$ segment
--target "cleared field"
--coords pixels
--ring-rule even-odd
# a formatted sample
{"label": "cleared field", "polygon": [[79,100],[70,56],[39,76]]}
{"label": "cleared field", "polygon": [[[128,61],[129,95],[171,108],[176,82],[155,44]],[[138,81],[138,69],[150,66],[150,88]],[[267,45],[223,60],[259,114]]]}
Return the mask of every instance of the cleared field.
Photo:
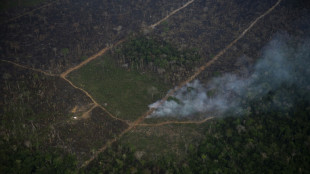
{"label": "cleared field", "polygon": [[114,61],[109,58],[109,53],[103,57],[96,60],[69,75],[69,79],[71,80],[80,87],[88,91],[98,102],[104,106],[114,115],[122,119],[129,120],[134,120],[143,114],[148,109],[148,105],[161,98],[167,91],[170,87],[169,85],[164,83],[154,75],[145,73],[143,74],[133,70],[127,70],[117,66]]}
{"label": "cleared field", "polygon": [[69,154],[73,154],[78,160],[79,164],[90,157],[92,153],[102,146],[109,140],[113,138],[122,131],[127,128],[127,124],[111,117],[99,107],[90,110],[94,105],[88,97],[77,89],[75,89],[62,79],[58,77],[47,76],[43,74],[18,67],[4,62],[0,62],[0,81],[2,85],[0,91],[3,95],[0,100],[0,133],[1,131],[0,143],[11,144],[10,146],[20,149],[28,150],[51,153],[56,149]]}

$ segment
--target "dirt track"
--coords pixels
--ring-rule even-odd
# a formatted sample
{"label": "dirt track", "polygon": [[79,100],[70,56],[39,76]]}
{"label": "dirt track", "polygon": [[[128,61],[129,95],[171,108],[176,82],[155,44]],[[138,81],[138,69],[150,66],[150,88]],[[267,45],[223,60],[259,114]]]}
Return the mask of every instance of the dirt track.
{"label": "dirt track", "polygon": [[[82,62],[78,65],[74,67],[70,68],[64,72],[60,74],[61,79],[62,78],[65,78],[67,75],[73,71],[77,70],[90,62],[95,59],[101,56],[112,47],[106,47],[104,48],[94,55],[93,55]],[[112,46],[116,46],[120,44],[126,40],[124,39],[123,39],[119,41]]]}
{"label": "dirt track", "polygon": [[58,0],[55,0],[55,1],[48,3],[32,10],[24,13],[15,17],[9,19],[1,23],[2,24],[15,20],[22,17],[30,14],[37,10],[42,9],[46,7],[50,6],[58,2]]}
{"label": "dirt track", "polygon": [[[172,95],[183,86],[195,79],[198,75],[222,56],[226,52],[248,32],[258,21],[267,15],[277,7],[283,0],[278,0],[276,4],[275,4],[265,12],[254,20],[237,38],[230,43],[222,50],[218,53],[209,61],[202,66],[191,76],[186,80],[181,83],[175,88],[168,93],[161,101],[158,105],[159,106],[165,102],[168,98],[168,97]],[[110,113],[103,107],[97,103],[89,93],[83,89],[76,86],[69,80],[65,77],[70,73],[78,69],[85,65],[91,61],[104,54],[109,48],[109,47],[103,49],[96,54],[90,57],[78,65],[67,70],[61,74],[59,76],[66,81],[72,86],[77,89],[78,89],[88,96],[93,102],[95,104],[92,109],[98,106],[108,113],[112,117],[116,119],[121,120]],[[149,115],[154,112],[155,108],[152,108],[149,110],[135,121],[126,129],[122,132],[115,138],[109,141],[94,154],[89,160],[85,161],[81,167],[85,167],[92,161],[102,152],[113,143],[115,142],[125,134],[137,126]],[[142,123],[140,126],[159,126],[169,124],[201,124],[215,117],[209,117],[209,118],[196,122],[192,121],[186,122],[173,122],[173,121],[147,125]],[[156,23],[151,25],[150,28],[154,28],[161,23],[177,12],[181,10],[189,5],[195,1],[191,0],[181,7],[173,11],[164,18]],[[40,72],[46,75],[53,76],[58,76],[53,74],[52,74],[39,70],[27,67],[10,61],[2,60],[2,61],[13,64],[17,66],[38,72]],[[123,42],[125,40],[121,40],[114,45],[116,45]],[[45,5],[46,6],[49,4]],[[23,14],[26,15],[28,14]]]}
{"label": "dirt track", "polygon": [[[249,26],[249,27],[244,30],[237,38],[230,43],[222,50],[217,54],[214,57],[214,58],[207,62],[207,63],[200,67],[198,71],[196,72],[190,77],[168,93],[159,103],[157,107],[161,105],[167,100],[169,96],[173,95],[175,92],[185,85],[193,80],[203,71],[208,67],[214,63],[220,57],[230,48],[244,36],[258,21],[267,15],[277,7],[282,1],[283,0],[278,0],[276,4],[275,4],[265,12],[254,20]],[[117,141],[120,138],[126,133],[137,126],[149,115],[154,112],[155,108],[152,108],[140,117],[132,124],[117,137],[110,141],[104,146],[97,151],[89,160],[85,161],[83,165],[80,167],[85,167],[92,161],[102,152],[113,143]],[[172,11],[174,12],[173,15],[176,11]],[[167,16],[171,16],[170,14]],[[181,124],[185,124],[187,123],[183,123]],[[184,7],[180,9],[182,9],[185,7],[183,6]],[[189,4],[191,3],[186,3]]]}
{"label": "dirt track", "polygon": [[152,124],[140,124],[137,126],[148,127],[155,127],[171,124],[201,124],[206,122],[210,120],[216,118],[214,117],[209,117],[205,119],[200,121],[170,121],[158,123]]}
{"label": "dirt track", "polygon": [[189,5],[195,1],[193,0],[192,0],[188,2],[181,7],[173,11],[165,17],[159,21],[151,25],[150,24],[150,28],[154,28],[161,23],[166,20],[171,16],[175,14],[176,13]]}
{"label": "dirt track", "polygon": [[[105,111],[108,115],[115,119],[125,122],[128,122],[112,115],[106,108],[105,108],[95,101],[95,100],[88,92],[83,89],[78,87],[75,85],[69,80],[65,77],[61,77],[61,75],[60,78],[64,79],[66,81],[73,87],[81,91],[87,96],[91,99],[94,104],[94,106],[98,106],[99,107]],[[22,65],[16,63],[11,61],[5,60],[1,60],[1,61],[12,64],[18,67],[41,73],[48,76],[52,76],[56,77],[59,76],[59,75],[51,74],[47,72],[37,69],[36,69]],[[94,108],[96,107],[92,107]],[[87,110],[86,112],[88,112]]]}
{"label": "dirt track", "polygon": [[5,60],[1,60],[1,61],[12,64],[18,67],[20,67],[24,69],[26,69],[37,72],[42,73],[48,76],[57,76],[57,75],[46,72],[41,70],[37,69],[22,65],[19,64],[11,61]]}

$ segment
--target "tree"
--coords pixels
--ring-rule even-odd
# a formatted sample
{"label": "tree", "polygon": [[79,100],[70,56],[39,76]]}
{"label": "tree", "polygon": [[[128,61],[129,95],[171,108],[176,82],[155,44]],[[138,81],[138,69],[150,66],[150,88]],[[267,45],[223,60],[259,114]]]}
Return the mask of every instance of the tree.
{"label": "tree", "polygon": [[61,51],[61,52],[64,56],[66,59],[66,57],[69,53],[69,48],[63,48]]}

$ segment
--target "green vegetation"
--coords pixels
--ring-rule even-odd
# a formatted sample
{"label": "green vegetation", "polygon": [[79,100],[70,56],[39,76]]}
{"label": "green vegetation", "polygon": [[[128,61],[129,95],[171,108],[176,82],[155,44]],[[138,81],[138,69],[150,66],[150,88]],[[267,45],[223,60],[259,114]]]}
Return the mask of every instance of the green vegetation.
{"label": "green vegetation", "polygon": [[172,65],[190,67],[192,66],[200,60],[200,57],[196,49],[189,49],[180,51],[175,47],[169,43],[159,39],[154,38],[150,38],[143,36],[139,36],[133,38],[126,42],[119,48],[116,49],[116,54],[118,55],[118,59],[126,59],[121,62],[129,62],[131,68],[140,69],[144,69],[145,65],[154,66],[162,68],[168,68],[172,66]]}
{"label": "green vegetation", "polygon": [[216,90],[214,88],[213,90],[209,90],[207,91],[207,95],[208,97],[212,97],[216,94]]}
{"label": "green vegetation", "polygon": [[[207,122],[200,126],[194,125],[169,125],[158,127],[138,127],[132,132],[126,134],[110,148],[103,153],[89,166],[81,171],[87,173],[151,173],[292,173],[310,173],[310,151],[310,107],[308,90],[293,85],[283,85],[278,89],[258,98],[248,95],[242,102],[245,108],[249,108],[247,113],[243,115],[232,115],[233,112],[227,113],[227,117]],[[0,168],[2,173],[77,173],[77,161],[75,157],[55,148],[48,148],[52,143],[53,136],[57,136],[52,127],[55,126],[58,131],[69,133],[61,142],[68,137],[78,139],[81,143],[74,146],[84,147],[90,140],[85,140],[90,133],[74,125],[90,125],[90,122],[84,120],[76,124],[57,126],[51,124],[64,123],[71,116],[62,112],[68,108],[63,96],[55,101],[56,93],[56,85],[63,86],[60,81],[56,83],[56,77],[47,77],[38,73],[30,73],[26,71],[8,71],[3,69],[14,69],[3,65],[0,70],[3,74],[0,80],[4,86],[0,89],[4,95],[1,101],[0,113]],[[146,106],[164,95],[169,87],[157,78],[149,74],[141,74],[136,71],[129,71],[117,66],[115,62],[108,55],[100,59],[94,61],[70,75],[70,79],[89,91],[99,101],[115,114],[122,118],[134,120],[148,108]],[[105,139],[99,139],[110,131],[117,136],[124,127],[117,126],[117,130],[105,124],[105,128],[100,130],[101,123],[97,128],[92,125],[94,131],[103,132],[102,136],[93,134],[99,140],[94,143],[94,152]],[[112,119],[108,121],[102,115],[92,118],[98,123],[98,119],[102,118],[102,123],[111,123]],[[56,107],[56,101],[62,101],[63,108]],[[207,95],[212,97],[215,91],[210,90]],[[188,86],[187,91],[196,90]],[[175,97],[168,98],[177,102]],[[79,130],[83,130],[83,134],[79,134]],[[278,102],[275,106],[274,100]]]}
{"label": "green vegetation", "polygon": [[191,87],[187,87],[187,92],[191,92],[192,91],[196,89],[192,87]]}
{"label": "green vegetation", "polygon": [[77,161],[74,156],[68,154],[63,152],[58,149],[45,149],[45,151],[37,149],[30,149],[24,146],[20,145],[16,146],[16,142],[9,141],[8,142],[0,138],[0,169],[1,173],[77,173]]}
{"label": "green vegetation", "polygon": [[219,77],[223,74],[221,72],[217,71],[216,70],[213,74],[213,77]]}
{"label": "green vegetation", "polygon": [[180,125],[174,124],[176,125],[168,125],[157,127],[138,127],[131,133],[126,134],[120,141],[119,143],[123,145],[128,145],[132,149],[139,152],[143,152],[143,156],[139,160],[144,162],[151,161],[155,161],[165,156],[171,156],[171,158],[176,158],[183,159],[187,157],[186,155],[187,151],[189,145],[193,143],[198,143],[201,136],[204,132],[203,125]]}
{"label": "green vegetation", "polygon": [[[193,148],[193,144],[197,143],[199,139],[197,135],[203,132],[203,126],[189,125],[166,125],[168,126],[156,127],[137,127],[137,130],[131,133],[127,133],[119,142],[114,144],[111,148],[107,149],[104,153],[100,154],[98,158],[86,168],[84,169],[85,173],[98,173],[102,172],[105,173],[136,173],[142,172],[164,173],[163,166],[174,166],[178,169],[178,161],[186,159],[188,157],[187,153],[188,149]],[[165,162],[169,162],[166,165]]]}
{"label": "green vegetation", "polygon": [[88,57],[84,55],[84,56],[81,57],[81,60],[84,61],[88,58]]}
{"label": "green vegetation", "polygon": [[[94,108],[87,119],[74,119],[75,116],[79,117],[91,107],[89,98],[78,90],[76,90],[62,79],[58,77],[50,77],[43,74],[19,68],[0,62],[0,81],[3,86],[0,90],[3,95],[0,101],[0,173],[76,173],[79,165],[86,160],[109,140],[115,137],[128,126],[126,123],[112,118],[100,108]],[[77,108],[73,113],[72,108]],[[78,111],[79,107],[84,110]]]}
{"label": "green vegetation", "polygon": [[[173,147],[174,144],[157,135],[161,131],[165,132],[166,139],[173,139],[170,132],[167,133],[167,127],[163,126],[156,129],[150,128],[146,128],[130,135],[125,136],[122,141],[122,146],[115,145],[113,148],[101,155],[99,159],[91,165],[88,169],[95,173],[100,171],[106,173],[121,173],[143,171],[150,173],[309,173],[310,169],[309,165],[310,161],[310,109],[308,99],[302,97],[303,92],[299,93],[295,91],[296,96],[295,105],[289,110],[273,110],[269,101],[275,94],[271,93],[259,100],[250,102],[246,105],[253,111],[248,115],[236,117],[226,117],[222,119],[217,119],[204,124],[203,136],[198,144],[188,138],[188,131],[181,131],[184,139],[191,143],[187,147],[185,151],[181,152],[185,157],[180,158],[169,152],[176,151]],[[148,155],[153,159],[137,158],[137,156],[142,150],[146,151],[153,148],[161,155],[154,159],[154,155]],[[150,135],[142,135],[142,132],[154,132]],[[115,164],[115,168],[108,167],[111,163]],[[165,145],[161,144],[163,141]]]}
{"label": "green vegetation", "polygon": [[[29,141],[34,147],[39,148],[41,144],[47,141],[47,135],[50,128],[50,120],[53,119],[57,121],[69,119],[69,115],[65,115],[54,107],[52,96],[47,96],[42,100],[41,96],[49,90],[47,84],[52,80],[36,73],[28,73],[23,71],[15,74],[4,73],[3,77],[4,87],[2,88],[3,96],[3,103],[1,106],[0,129],[8,133],[2,134],[1,138],[8,141],[15,139],[21,141],[20,145],[25,141]],[[44,126],[37,126],[39,125],[46,125]]]}
{"label": "green vegetation", "polygon": [[[134,150],[130,148],[127,146],[113,146],[113,148],[108,148],[105,152],[100,154],[96,160],[97,161],[92,163],[86,168],[82,169],[82,173],[90,173],[94,174],[99,173],[111,173],[115,174],[124,173],[137,173],[138,169],[136,168],[140,168],[143,166],[140,166],[139,161],[135,158],[134,154]],[[139,165],[138,167],[130,164],[135,164]]]}
{"label": "green vegetation", "polygon": [[167,100],[168,101],[173,101],[177,103],[177,104],[181,104],[182,103],[178,98],[171,96],[169,96]]}
{"label": "green vegetation", "polygon": [[209,126],[209,130],[206,134],[205,140],[201,142],[197,150],[191,154],[189,163],[194,173],[283,173],[305,173],[309,172],[310,154],[309,148],[310,141],[309,137],[310,129],[309,110],[308,114],[300,110],[289,116],[285,116],[281,113],[274,113],[255,115],[239,118],[227,118],[223,120],[219,120],[215,125]]}
{"label": "green vegetation", "polygon": [[[0,73],[3,74],[0,79],[2,85],[0,89],[2,96],[0,102],[0,173],[71,173],[76,171],[77,161],[73,156],[55,147],[50,146],[56,133],[52,127],[58,122],[65,121],[70,117],[57,109],[54,102],[55,97],[52,90],[48,87],[55,85],[55,78],[47,77],[39,73],[20,70],[8,65],[0,63]],[[46,92],[51,95],[45,97]]]}
{"label": "green vegetation", "polygon": [[70,52],[69,48],[65,48],[61,49],[61,52],[64,56],[65,58],[69,53]]}
{"label": "green vegetation", "polygon": [[163,32],[165,32],[169,31],[169,23],[167,21],[163,21],[165,22],[162,22],[161,26],[163,27]]}
{"label": "green vegetation", "polygon": [[35,6],[41,3],[45,2],[45,0],[4,0],[0,2],[0,10],[4,10],[12,8],[21,7],[30,7]]}
{"label": "green vegetation", "polygon": [[141,74],[136,71],[128,71],[117,66],[113,60],[108,55],[100,59],[94,61],[83,67],[77,71],[72,73],[69,77],[74,83],[90,92],[90,93],[96,100],[107,108],[111,112],[115,115],[123,119],[134,120],[139,117],[148,110],[148,105],[154,102],[162,97],[170,87],[155,76],[150,74]]}
{"label": "green vegetation", "polygon": [[[309,173],[310,154],[309,147],[310,141],[309,137],[310,127],[309,112],[300,111],[295,113],[292,117],[286,117],[278,113],[262,115],[255,115],[238,118],[236,117],[230,117],[212,122],[207,124],[204,138],[198,145],[190,144],[187,150],[187,158],[178,158],[173,154],[168,153],[164,154],[156,160],[139,160],[134,155],[138,152],[131,145],[114,147],[100,156],[98,160],[87,169],[95,173],[99,172],[110,173],[121,173],[143,171],[147,171],[157,173],[163,173],[167,172],[172,173],[284,173]],[[151,142],[141,142],[146,146],[152,146]],[[160,146],[159,152],[165,148],[170,149],[170,147]]]}

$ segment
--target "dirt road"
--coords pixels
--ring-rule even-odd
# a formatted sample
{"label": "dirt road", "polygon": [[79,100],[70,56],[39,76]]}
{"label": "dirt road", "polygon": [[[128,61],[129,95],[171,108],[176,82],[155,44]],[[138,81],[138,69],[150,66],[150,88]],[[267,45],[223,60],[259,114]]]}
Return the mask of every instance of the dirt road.
{"label": "dirt road", "polygon": [[155,127],[171,124],[201,124],[206,122],[210,120],[216,118],[214,117],[209,117],[205,119],[200,121],[168,121],[159,123],[151,124],[140,124],[137,126],[148,127]]}
{"label": "dirt road", "polygon": [[[230,43],[222,50],[214,56],[215,57],[200,67],[193,75],[183,82],[178,85],[177,87],[172,90],[159,102],[157,107],[161,105],[167,100],[169,96],[171,96],[178,90],[185,85],[193,80],[203,71],[217,60],[230,48],[237,42],[242,38],[243,38],[248,31],[261,19],[267,15],[277,7],[282,1],[283,0],[278,0],[274,5],[261,15],[254,20],[237,38]],[[113,143],[117,141],[119,139],[125,134],[140,124],[146,117],[154,112],[155,108],[152,108],[140,117],[132,124],[115,138],[111,140],[104,146],[97,151],[89,160],[85,161],[81,167],[85,167],[92,161],[102,152]],[[191,1],[186,4],[188,4],[192,3],[192,1]],[[175,12],[176,11],[171,12],[174,14]],[[157,24],[158,25],[157,23],[153,24],[153,25]],[[182,9],[185,7],[183,6],[184,7],[180,9]],[[167,15],[170,16],[172,15]]]}

